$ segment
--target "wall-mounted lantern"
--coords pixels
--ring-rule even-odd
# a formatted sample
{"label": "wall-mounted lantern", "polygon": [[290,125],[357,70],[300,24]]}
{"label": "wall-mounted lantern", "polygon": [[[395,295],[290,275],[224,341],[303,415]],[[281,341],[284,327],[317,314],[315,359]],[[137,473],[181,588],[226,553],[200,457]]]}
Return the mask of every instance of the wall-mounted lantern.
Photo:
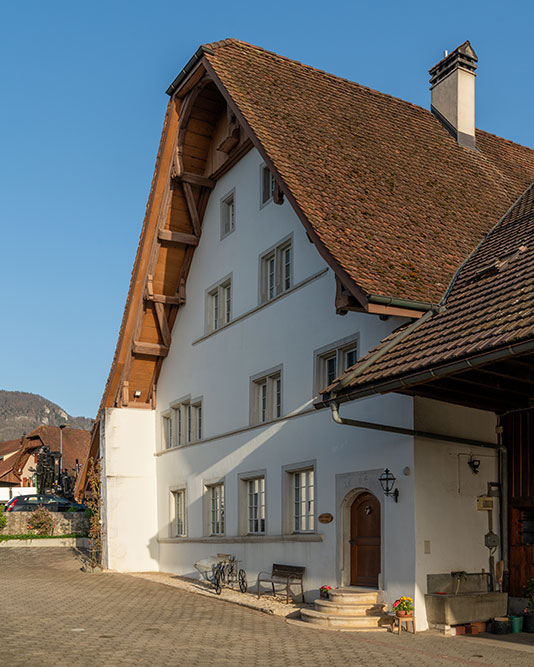
{"label": "wall-mounted lantern", "polygon": [[390,496],[394,498],[395,502],[398,502],[399,493],[398,489],[394,489],[396,478],[387,467],[381,475],[380,474],[379,480],[385,495]]}

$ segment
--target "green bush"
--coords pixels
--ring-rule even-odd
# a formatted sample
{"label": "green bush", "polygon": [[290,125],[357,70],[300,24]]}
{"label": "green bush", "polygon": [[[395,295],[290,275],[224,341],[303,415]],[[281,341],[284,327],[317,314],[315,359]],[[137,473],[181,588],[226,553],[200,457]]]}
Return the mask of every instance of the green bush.
{"label": "green bush", "polygon": [[6,526],[7,522],[7,518],[4,511],[5,506],[4,505],[0,505],[0,530],[1,530]]}

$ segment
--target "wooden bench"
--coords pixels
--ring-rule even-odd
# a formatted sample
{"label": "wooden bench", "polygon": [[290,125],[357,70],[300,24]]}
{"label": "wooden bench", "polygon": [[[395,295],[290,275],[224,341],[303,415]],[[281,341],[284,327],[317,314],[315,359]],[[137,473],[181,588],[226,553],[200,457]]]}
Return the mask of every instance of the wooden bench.
{"label": "wooden bench", "polygon": [[261,583],[270,583],[272,586],[273,596],[277,594],[275,586],[282,586],[286,593],[286,603],[289,602],[290,589],[292,585],[300,586],[300,593],[303,602],[305,601],[303,589],[303,578],[305,571],[305,567],[279,564],[273,564],[271,573],[265,572],[260,572],[257,579],[257,584],[258,600],[261,596]]}

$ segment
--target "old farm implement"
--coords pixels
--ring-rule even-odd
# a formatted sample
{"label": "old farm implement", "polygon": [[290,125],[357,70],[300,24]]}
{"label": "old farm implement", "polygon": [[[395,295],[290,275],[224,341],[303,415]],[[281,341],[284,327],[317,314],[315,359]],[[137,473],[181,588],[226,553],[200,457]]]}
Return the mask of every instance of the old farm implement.
{"label": "old farm implement", "polygon": [[245,593],[247,589],[247,579],[245,570],[237,567],[240,561],[236,560],[234,555],[230,554],[217,554],[217,557],[209,557],[199,561],[194,564],[195,569],[199,572],[202,578],[212,584],[217,594],[220,594],[224,585],[235,590],[238,586],[241,592]]}

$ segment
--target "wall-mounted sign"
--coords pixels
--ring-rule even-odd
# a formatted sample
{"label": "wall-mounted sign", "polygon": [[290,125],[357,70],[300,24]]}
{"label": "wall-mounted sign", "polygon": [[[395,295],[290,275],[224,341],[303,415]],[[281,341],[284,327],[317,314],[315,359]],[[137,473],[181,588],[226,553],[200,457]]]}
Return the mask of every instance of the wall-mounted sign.
{"label": "wall-mounted sign", "polygon": [[318,516],[318,521],[321,523],[325,524],[329,523],[333,521],[333,515],[329,513],[323,513]]}

